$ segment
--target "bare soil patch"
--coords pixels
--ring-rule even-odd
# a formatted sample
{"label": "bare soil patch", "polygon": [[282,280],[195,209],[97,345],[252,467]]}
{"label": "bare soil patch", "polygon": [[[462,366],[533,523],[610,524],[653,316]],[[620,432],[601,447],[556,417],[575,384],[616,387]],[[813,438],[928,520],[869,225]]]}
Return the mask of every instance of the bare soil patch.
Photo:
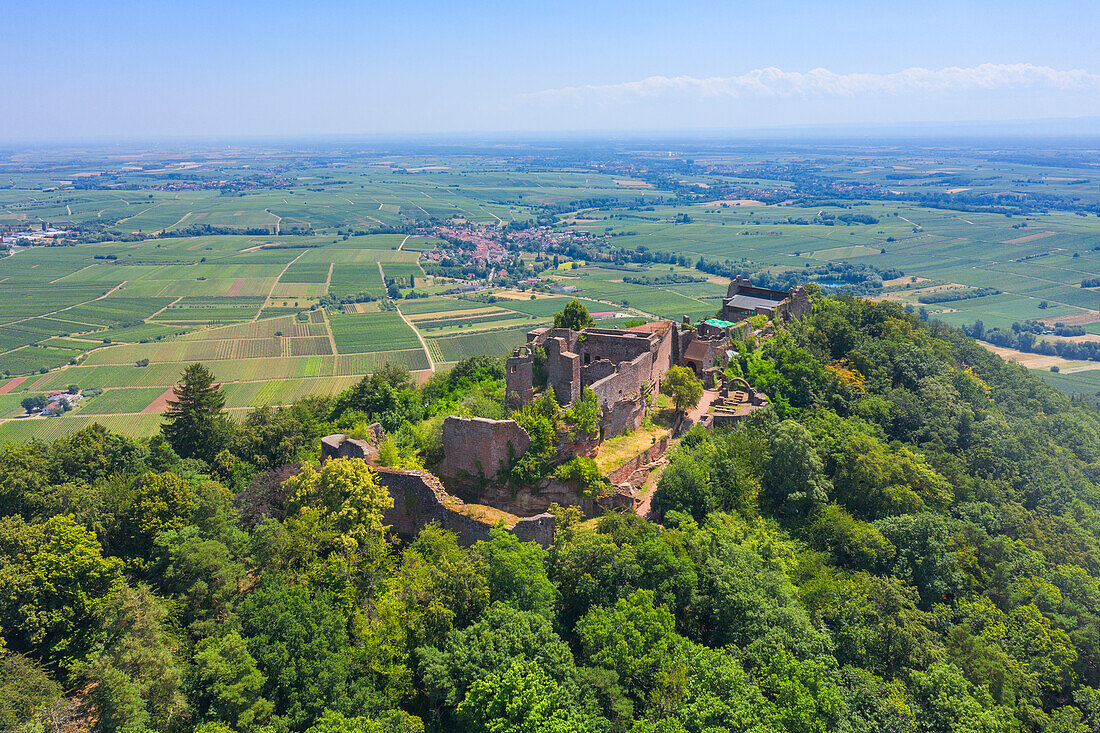
{"label": "bare soil patch", "polygon": [[489,306],[485,307],[434,312],[419,314],[407,314],[406,316],[410,321],[417,322],[427,320],[446,319],[459,319],[467,316],[494,315],[502,315],[515,312],[511,310]]}
{"label": "bare soil patch", "polygon": [[242,278],[237,278],[227,291],[227,296],[232,297],[238,295],[247,281],[247,278],[241,277]]}
{"label": "bare soil patch", "polygon": [[493,293],[496,297],[514,300],[530,300],[532,295],[535,295],[535,299],[544,299],[548,298],[561,297],[561,294],[552,294],[534,293],[509,290],[504,290]]}
{"label": "bare soil patch", "polygon": [[923,282],[930,282],[928,278],[917,277],[915,281],[911,280],[911,276],[903,276],[901,277],[883,281],[883,287],[889,287],[899,285],[911,284],[918,285]]}
{"label": "bare soil patch", "polygon": [[12,379],[2,386],[0,386],[0,395],[7,394],[9,393],[29,378],[25,376],[23,377],[17,377]]}
{"label": "bare soil patch", "polygon": [[142,410],[140,414],[160,414],[166,412],[169,400],[173,395],[173,387],[169,387],[149,405]]}
{"label": "bare soil patch", "polygon": [[733,206],[766,206],[766,204],[758,200],[748,199],[724,199],[699,205],[710,206],[717,204],[723,204]]}
{"label": "bare soil patch", "polygon": [[1016,244],[1023,243],[1046,237],[1060,233],[1059,232],[1047,230],[1004,241],[1002,243],[1011,244]]}
{"label": "bare soil patch", "polygon": [[1061,323],[1065,325],[1083,325],[1100,322],[1100,312],[1094,311],[1087,311],[1063,316],[1037,319],[1044,324],[1052,326],[1056,323]]}
{"label": "bare soil patch", "polygon": [[[988,350],[1000,356],[1007,361],[1014,361],[1027,368],[1047,368],[1051,366],[1059,366],[1060,369],[1081,366],[1080,362],[1067,360],[1060,357],[1041,354],[1028,353],[1013,349],[995,346],[984,342],[977,342]],[[1097,367],[1100,368],[1100,362]]]}

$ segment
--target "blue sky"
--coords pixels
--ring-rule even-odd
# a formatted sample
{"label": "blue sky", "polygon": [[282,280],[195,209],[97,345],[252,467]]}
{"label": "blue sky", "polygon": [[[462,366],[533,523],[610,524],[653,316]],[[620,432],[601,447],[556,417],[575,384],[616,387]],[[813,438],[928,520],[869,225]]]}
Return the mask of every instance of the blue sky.
{"label": "blue sky", "polygon": [[0,142],[33,139],[527,131],[644,130],[898,123],[1100,116],[1100,3],[1052,1],[812,2],[435,2],[121,2],[0,0],[0,17],[6,29],[0,55]]}

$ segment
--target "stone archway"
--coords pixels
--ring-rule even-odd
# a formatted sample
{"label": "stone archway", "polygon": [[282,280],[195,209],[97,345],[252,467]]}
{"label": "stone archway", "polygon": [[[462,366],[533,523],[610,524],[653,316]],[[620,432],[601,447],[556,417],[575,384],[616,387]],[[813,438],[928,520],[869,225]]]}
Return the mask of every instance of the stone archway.
{"label": "stone archway", "polygon": [[729,379],[733,384],[742,387],[747,394],[752,395],[753,391],[751,387],[748,382],[744,378],[738,377],[734,377]]}

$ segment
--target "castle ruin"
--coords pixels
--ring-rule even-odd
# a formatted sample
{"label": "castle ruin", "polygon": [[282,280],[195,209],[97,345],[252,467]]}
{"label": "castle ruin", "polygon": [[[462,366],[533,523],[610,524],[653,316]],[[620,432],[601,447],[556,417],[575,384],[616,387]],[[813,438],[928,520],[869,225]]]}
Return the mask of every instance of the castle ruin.
{"label": "castle ruin", "polygon": [[534,397],[534,372],[536,353],[541,348],[545,353],[544,367],[548,389],[552,389],[559,404],[566,407],[580,398],[584,389],[591,389],[597,396],[601,409],[601,434],[604,440],[638,428],[649,410],[651,398],[659,389],[661,379],[674,362],[675,327],[671,321],[660,321],[622,330],[590,328],[580,332],[562,328],[542,328],[530,331],[526,345],[516,349],[506,362],[506,392],[509,406],[516,409]]}

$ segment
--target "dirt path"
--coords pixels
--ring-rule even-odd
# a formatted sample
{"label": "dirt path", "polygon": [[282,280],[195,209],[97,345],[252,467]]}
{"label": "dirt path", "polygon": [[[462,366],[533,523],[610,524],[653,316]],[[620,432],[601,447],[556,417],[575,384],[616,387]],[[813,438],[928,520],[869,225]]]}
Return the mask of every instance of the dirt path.
{"label": "dirt path", "polygon": [[705,415],[713,402],[719,395],[718,391],[712,390],[704,390],[703,394],[698,404],[687,413],[686,418],[691,420],[692,424],[698,424],[699,420]]}
{"label": "dirt path", "polygon": [[100,263],[92,263],[72,273],[67,274],[57,278],[49,282],[49,284],[54,284],[68,276],[78,274],[78,273],[95,266]]}
{"label": "dirt path", "polygon": [[[394,302],[395,307],[400,317],[409,327],[417,337],[423,349],[429,364],[429,371],[435,373],[435,364],[425,340],[420,332],[410,320],[402,313],[398,304]],[[378,265],[383,278],[383,283],[385,282],[385,278],[381,262]]]}
{"label": "dirt path", "polygon": [[325,283],[325,295],[328,295],[335,263],[333,261],[330,265]]}
{"label": "dirt path", "polygon": [[272,216],[276,219],[274,227],[275,230],[274,233],[277,237],[281,232],[281,222],[282,218],[269,210],[270,209],[265,208],[265,212]]}
{"label": "dirt path", "polygon": [[498,220],[498,227],[503,227],[505,223],[503,219],[498,216],[484,207],[483,205],[479,205],[482,210],[486,213]]}
{"label": "dirt path", "polygon": [[401,251],[404,245],[407,241],[412,235],[406,235],[406,236],[399,245],[397,249],[397,251]]}
{"label": "dirt path", "polygon": [[423,349],[429,364],[429,372],[434,373],[435,371],[435,364],[425,340],[419,331],[407,317],[400,311],[400,307],[397,305],[397,311],[403,320],[415,333]]}
{"label": "dirt path", "polygon": [[338,354],[335,341],[331,329],[327,315],[327,313],[323,307],[322,310],[322,315],[326,327],[326,331],[332,352],[335,357]]}
{"label": "dirt path", "polygon": [[[642,490],[642,498],[634,510],[641,517],[651,521],[650,515],[652,511],[652,502],[656,487],[661,475],[668,464],[666,460],[662,465],[651,471]],[[719,395],[718,391],[710,390],[704,390],[703,395],[696,407],[687,413],[686,418],[691,419],[693,424],[698,424],[700,418],[706,414],[710,406]],[[679,438],[671,440],[668,450],[665,454],[666,458],[679,444]]]}
{"label": "dirt path", "polygon": [[167,230],[178,226],[181,224],[191,216],[193,212],[189,211],[182,216],[178,221],[166,228],[160,230],[159,234],[163,235]]}
{"label": "dirt path", "polygon": [[632,312],[645,318],[656,320],[662,320],[656,315],[642,311],[639,309],[619,303],[615,303],[611,301],[596,298],[588,297],[585,299],[588,300],[611,306],[618,309]]}
{"label": "dirt path", "polygon": [[279,283],[279,281],[288,269],[310,250],[306,249],[290,262],[286,265],[271,287],[263,305],[256,315],[253,319],[254,322],[258,320],[263,309],[271,298],[275,289]]}
{"label": "dirt path", "polygon": [[133,215],[124,218],[117,221],[116,224],[121,224],[145,213],[161,205],[159,202]]}
{"label": "dirt path", "polygon": [[183,296],[178,297],[172,302],[155,312],[146,319],[148,321],[152,321],[155,317],[169,308],[177,304],[182,300]]}
{"label": "dirt path", "polygon": [[[652,521],[650,516],[652,512],[652,502],[655,491],[660,478],[668,464],[665,462],[651,472],[642,488],[642,497],[639,503],[634,510],[638,515],[645,519]],[[669,450],[672,451],[672,443]]]}

